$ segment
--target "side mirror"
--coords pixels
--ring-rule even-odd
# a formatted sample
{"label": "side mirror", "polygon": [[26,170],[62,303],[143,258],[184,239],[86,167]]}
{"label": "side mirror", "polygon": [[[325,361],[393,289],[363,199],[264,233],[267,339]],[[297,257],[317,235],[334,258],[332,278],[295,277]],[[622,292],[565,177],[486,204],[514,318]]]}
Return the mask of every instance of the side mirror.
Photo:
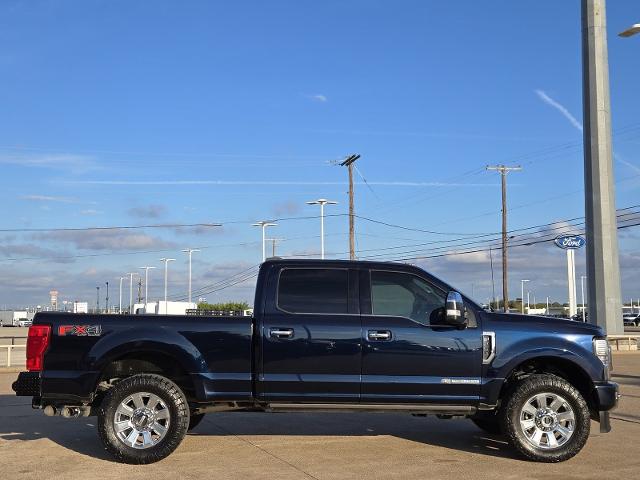
{"label": "side mirror", "polygon": [[461,294],[455,291],[450,291],[447,296],[446,303],[446,322],[450,325],[462,328],[466,327],[467,321],[465,315],[465,306]]}

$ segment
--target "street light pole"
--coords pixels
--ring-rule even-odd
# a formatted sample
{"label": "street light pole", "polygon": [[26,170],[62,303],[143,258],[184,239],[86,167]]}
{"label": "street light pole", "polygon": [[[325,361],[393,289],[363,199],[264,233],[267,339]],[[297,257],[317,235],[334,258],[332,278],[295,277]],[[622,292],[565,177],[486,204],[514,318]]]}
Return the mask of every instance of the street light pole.
{"label": "street light pole", "polygon": [[266,259],[266,236],[265,231],[267,227],[272,226],[277,226],[277,223],[274,223],[266,221],[260,221],[253,224],[251,225],[253,226],[257,226],[261,227],[262,231],[262,261],[263,263]]}
{"label": "street light pole", "polygon": [[131,273],[126,274],[130,276],[130,281],[129,310],[129,315],[133,314],[133,277],[138,274],[135,272],[129,272]]}
{"label": "street light pole", "polygon": [[588,296],[590,303],[590,318],[604,328],[608,335],[622,334],[624,330],[621,314],[621,296],[614,179],[612,156],[611,125],[605,0],[582,0],[583,120],[585,203],[586,255]]}
{"label": "street light pole", "polygon": [[149,282],[148,281],[149,277],[148,277],[150,268],[151,269],[155,269],[157,267],[153,266],[146,266],[138,268],[145,270],[145,313],[149,313],[147,312],[148,298],[148,286]]}
{"label": "street light pole", "polygon": [[521,314],[524,314],[524,284],[530,281],[531,280],[526,280],[521,280]]}
{"label": "street light pole", "polygon": [[105,309],[105,313],[109,314],[109,282],[107,281],[105,282],[106,286],[106,295],[105,302],[106,304]]}
{"label": "street light pole", "polygon": [[100,313],[100,297],[99,292],[100,288],[101,287],[97,286],[96,287],[97,292],[96,313]]}
{"label": "street light pole", "polygon": [[181,251],[188,254],[188,302],[191,303],[192,301],[192,253],[201,251],[197,249],[188,248]]}
{"label": "street light pole", "polygon": [[159,261],[164,262],[164,294],[165,312],[165,316],[168,312],[167,298],[168,288],[168,263],[176,260],[172,258],[163,258]]}
{"label": "street light pole", "polygon": [[125,278],[126,277],[119,277],[119,308],[118,313],[121,314],[122,314],[122,283]]}
{"label": "street light pole", "polygon": [[321,232],[321,259],[325,259],[325,252],[324,231],[324,205],[334,205],[339,202],[323,199],[325,198],[321,198],[321,199],[305,202],[309,205],[320,205]]}

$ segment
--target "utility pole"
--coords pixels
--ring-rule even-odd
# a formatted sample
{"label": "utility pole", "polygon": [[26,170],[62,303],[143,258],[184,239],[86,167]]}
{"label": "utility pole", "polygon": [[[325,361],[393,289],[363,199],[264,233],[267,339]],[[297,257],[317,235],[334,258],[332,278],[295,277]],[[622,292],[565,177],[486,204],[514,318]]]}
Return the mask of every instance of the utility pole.
{"label": "utility pole", "polygon": [[503,288],[503,293],[504,311],[508,313],[508,266],[507,243],[507,189],[506,176],[509,171],[518,171],[523,170],[521,166],[508,167],[504,165],[497,165],[495,166],[487,166],[486,169],[489,170],[498,171],[501,175],[502,203],[502,266]]}
{"label": "utility pole", "polygon": [[165,316],[168,312],[167,298],[168,286],[168,263],[174,261],[175,261],[175,259],[169,258],[163,258],[159,261],[164,262],[164,294],[165,312]]}
{"label": "utility pole", "polygon": [[188,302],[191,303],[192,301],[192,253],[201,251],[197,249],[188,248],[181,251],[188,254]]}
{"label": "utility pole", "polygon": [[157,267],[151,266],[145,266],[143,267],[138,267],[141,269],[145,270],[145,294],[144,298],[145,302],[145,313],[149,313],[147,312],[148,296],[149,274],[149,269],[154,269]]}
{"label": "utility pole", "polygon": [[97,294],[96,311],[96,313],[100,313],[100,297],[99,293],[100,287],[98,286],[96,286]]}
{"label": "utility pole", "polygon": [[262,261],[264,262],[266,259],[266,236],[265,231],[267,227],[272,226],[277,226],[277,223],[270,222],[266,221],[260,221],[253,224],[251,225],[253,226],[257,226],[261,227],[262,233]]}
{"label": "utility pole", "polygon": [[137,297],[138,301],[137,303],[141,303],[142,301],[142,279],[140,276],[138,283],[138,293]]}
{"label": "utility pole", "polygon": [[119,307],[118,314],[122,314],[122,289],[123,279],[124,281],[126,277],[119,277]]}
{"label": "utility pole", "polygon": [[276,247],[278,243],[285,240],[284,238],[267,238],[266,240],[271,242],[272,244],[272,257],[275,257],[276,255]]}
{"label": "utility pole", "polygon": [[495,285],[494,274],[493,261],[492,252],[492,248],[489,249],[490,254],[490,258],[491,276],[492,286],[493,302],[495,306],[496,310],[500,307],[498,305],[496,302]]}
{"label": "utility pole", "polygon": [[106,306],[106,313],[109,313],[109,281],[105,282],[106,286],[106,296],[105,300]]}
{"label": "utility pole", "polygon": [[133,276],[137,275],[137,273],[133,272],[129,272],[131,273],[126,274],[130,276],[130,281],[129,310],[129,315],[133,314]]}
{"label": "utility pole", "polygon": [[[321,216],[320,214],[321,224],[321,259],[325,258],[324,228],[324,205],[334,205],[339,202],[323,199],[325,198],[321,198],[321,199],[305,202],[309,205],[320,205],[320,210]],[[350,231],[351,229],[351,222],[350,224]],[[351,200],[349,204],[352,204]]]}
{"label": "utility pole", "polygon": [[621,296],[619,262],[611,133],[609,85],[605,0],[582,0],[582,56],[583,78],[583,123],[586,238],[587,294],[590,304],[590,319],[597,322],[610,335],[622,334],[624,330],[621,314]]}
{"label": "utility pole", "polygon": [[360,154],[352,154],[339,164],[341,166],[345,166],[348,168],[349,188],[349,242],[350,260],[355,260],[355,236],[354,199],[353,176],[353,163],[360,158]]}

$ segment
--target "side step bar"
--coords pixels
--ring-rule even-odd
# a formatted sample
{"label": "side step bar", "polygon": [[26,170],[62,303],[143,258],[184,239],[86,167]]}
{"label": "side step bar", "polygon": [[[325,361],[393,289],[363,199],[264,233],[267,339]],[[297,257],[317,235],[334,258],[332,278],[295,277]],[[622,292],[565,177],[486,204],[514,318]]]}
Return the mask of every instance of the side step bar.
{"label": "side step bar", "polygon": [[299,412],[303,411],[324,412],[393,412],[430,414],[451,415],[467,415],[474,414],[477,410],[475,407],[463,405],[445,405],[423,404],[317,404],[295,403],[271,403],[265,406],[266,411],[281,412]]}

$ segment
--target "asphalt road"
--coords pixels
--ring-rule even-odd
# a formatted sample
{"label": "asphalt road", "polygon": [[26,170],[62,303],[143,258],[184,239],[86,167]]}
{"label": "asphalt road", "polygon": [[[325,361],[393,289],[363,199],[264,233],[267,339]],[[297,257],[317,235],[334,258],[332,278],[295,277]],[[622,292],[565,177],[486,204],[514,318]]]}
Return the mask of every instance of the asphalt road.
{"label": "asphalt road", "polygon": [[593,423],[591,436],[584,450],[575,458],[561,464],[537,464],[526,461],[517,456],[501,437],[484,434],[468,420],[442,420],[397,414],[283,414],[243,413],[209,414],[170,457],[156,464],[145,466],[130,466],[114,463],[102,448],[97,436],[94,418],[67,420],[58,417],[50,418],[30,408],[29,399],[12,396],[10,387],[16,373],[0,373],[0,470],[3,479],[59,479],[112,478],[132,480],[153,478],[296,479],[418,479],[431,478],[518,479],[562,478],[566,480],[615,478],[620,479],[637,478],[640,460],[640,352],[615,354],[615,373],[623,394],[619,408],[612,414],[613,433],[600,435],[597,423]]}

